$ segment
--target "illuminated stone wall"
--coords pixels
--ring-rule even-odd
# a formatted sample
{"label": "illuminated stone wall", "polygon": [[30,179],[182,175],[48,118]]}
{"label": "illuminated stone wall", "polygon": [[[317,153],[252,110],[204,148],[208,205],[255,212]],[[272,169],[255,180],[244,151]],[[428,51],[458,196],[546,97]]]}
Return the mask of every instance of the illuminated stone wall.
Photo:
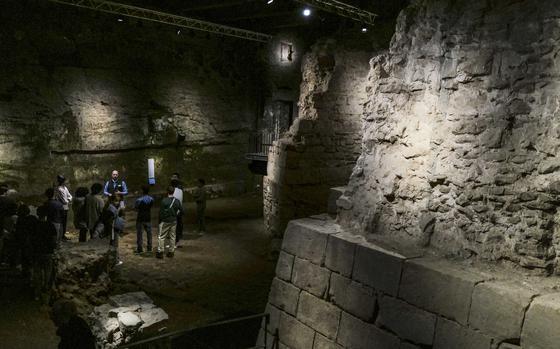
{"label": "illuminated stone wall", "polygon": [[273,146],[269,154],[267,175],[263,180],[265,224],[268,232],[280,238],[289,220],[326,211],[329,192],[329,188],[346,183],[360,151],[360,137],[362,106],[366,96],[365,83],[367,75],[369,54],[365,52],[339,50],[333,41],[324,41],[315,45],[302,61],[302,80],[298,105],[299,113],[288,133]]}
{"label": "illuminated stone wall", "polygon": [[[244,155],[248,151],[249,134],[253,130],[257,111],[255,91],[258,87],[259,65],[258,44],[244,41],[184,30],[178,33],[176,28],[128,19],[118,22],[116,16],[38,1],[25,2],[7,1],[0,15],[3,24],[0,30],[0,179],[16,186],[24,195],[41,194],[59,172],[67,175],[73,188],[107,178],[113,168],[120,169],[133,189],[137,190],[147,179],[146,158],[156,158],[156,174],[159,188],[168,183],[171,173],[179,171],[188,185],[194,185],[197,178],[204,177],[217,194],[232,194],[244,192],[254,187],[253,176],[248,170]],[[178,143],[178,135],[184,135],[184,141]]]}
{"label": "illuminated stone wall", "polygon": [[556,325],[560,321],[558,288],[554,279],[527,275],[498,268],[489,269],[470,261],[450,260],[412,249],[395,249],[381,242],[367,242],[362,236],[350,235],[325,214],[291,221],[286,230],[265,312],[270,315],[269,322],[262,327],[257,344],[263,348],[325,349],[368,349],[372,348],[391,349],[543,349],[557,348],[560,340]]}
{"label": "illuminated stone wall", "polygon": [[348,189],[338,201],[340,222],[345,228],[371,239],[380,236],[437,248],[445,252],[469,257],[474,255],[493,260],[507,260],[525,267],[549,271],[558,270],[558,224],[556,219],[560,188],[559,88],[558,54],[560,50],[560,3],[553,1],[474,0],[450,1],[416,1],[401,13],[389,51],[372,59],[370,72],[361,154],[353,171]]}

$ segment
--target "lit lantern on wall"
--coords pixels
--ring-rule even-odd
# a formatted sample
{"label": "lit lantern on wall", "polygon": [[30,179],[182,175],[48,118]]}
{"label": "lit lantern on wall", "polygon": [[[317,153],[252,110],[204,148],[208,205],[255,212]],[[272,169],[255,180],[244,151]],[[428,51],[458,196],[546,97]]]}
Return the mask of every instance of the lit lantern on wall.
{"label": "lit lantern on wall", "polygon": [[280,45],[280,61],[283,62],[290,62],[293,60],[293,56],[294,52],[293,49],[293,44],[286,42],[281,42]]}

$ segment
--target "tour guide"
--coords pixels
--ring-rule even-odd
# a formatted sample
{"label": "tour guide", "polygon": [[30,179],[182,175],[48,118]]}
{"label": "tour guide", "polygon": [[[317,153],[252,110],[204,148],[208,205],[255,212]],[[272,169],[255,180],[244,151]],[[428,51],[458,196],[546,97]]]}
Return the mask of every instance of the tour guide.
{"label": "tour guide", "polygon": [[116,195],[114,194],[123,196],[123,203],[124,201],[124,196],[128,194],[128,190],[125,181],[119,179],[119,173],[117,170],[113,170],[111,176],[111,180],[107,181],[104,187],[104,194],[109,197]]}

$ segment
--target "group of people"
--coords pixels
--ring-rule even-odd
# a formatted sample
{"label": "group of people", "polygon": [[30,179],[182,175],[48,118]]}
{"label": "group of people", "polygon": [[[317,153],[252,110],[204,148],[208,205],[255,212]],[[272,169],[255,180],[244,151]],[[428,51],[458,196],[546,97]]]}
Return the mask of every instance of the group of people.
{"label": "group of people", "polygon": [[[52,282],[53,258],[55,249],[60,247],[62,241],[66,240],[68,213],[72,206],[74,227],[79,231],[79,242],[85,242],[89,239],[108,238],[110,244],[117,249],[117,265],[123,264],[118,253],[119,237],[125,228],[125,198],[128,194],[128,188],[124,180],[119,177],[119,172],[114,170],[105,185],[94,183],[90,188],[78,187],[73,196],[66,185],[66,178],[62,175],[57,176],[56,184],[45,191],[46,201],[37,208],[36,216],[26,204],[16,202],[6,185],[0,185],[0,262],[8,264],[12,267],[21,264],[22,272],[31,276],[37,298],[49,291]],[[163,258],[167,247],[167,257],[173,257],[177,243],[183,238],[183,188],[177,172],[172,177],[165,196],[160,203],[156,258]],[[137,253],[144,253],[144,232],[146,236],[146,251],[152,252],[152,209],[156,201],[150,194],[150,186],[144,185],[142,189],[142,195],[135,200],[133,209],[137,212],[136,223]],[[205,233],[205,219],[206,195],[204,179],[199,179],[197,187],[192,193],[197,207],[197,219],[199,234]]]}

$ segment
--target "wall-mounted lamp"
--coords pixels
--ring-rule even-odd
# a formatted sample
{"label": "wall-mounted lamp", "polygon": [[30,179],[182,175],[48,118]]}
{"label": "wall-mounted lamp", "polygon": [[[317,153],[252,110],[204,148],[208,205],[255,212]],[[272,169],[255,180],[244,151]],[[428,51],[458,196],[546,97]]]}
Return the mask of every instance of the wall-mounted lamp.
{"label": "wall-mounted lamp", "polygon": [[293,59],[293,53],[294,53],[293,49],[293,45],[290,43],[285,42],[281,42],[280,45],[280,61],[283,62],[291,62]]}

